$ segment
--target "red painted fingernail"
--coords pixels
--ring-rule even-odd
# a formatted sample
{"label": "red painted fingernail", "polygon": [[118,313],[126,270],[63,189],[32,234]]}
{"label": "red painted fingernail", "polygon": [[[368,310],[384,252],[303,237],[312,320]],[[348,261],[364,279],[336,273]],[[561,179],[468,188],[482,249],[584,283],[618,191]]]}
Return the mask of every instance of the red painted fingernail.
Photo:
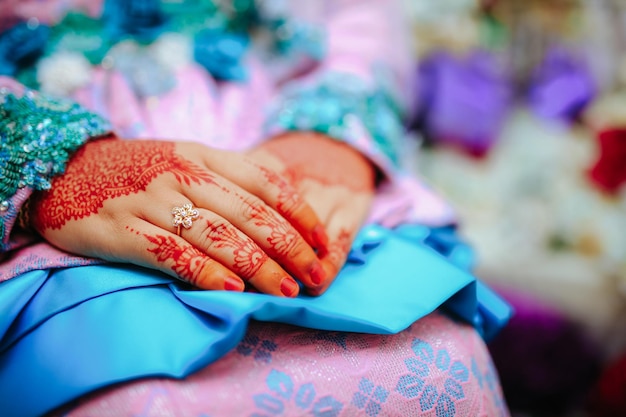
{"label": "red painted fingernail", "polygon": [[245,284],[239,279],[231,276],[227,276],[225,279],[224,285],[224,289],[228,291],[236,291],[240,292],[244,290]]}
{"label": "red painted fingernail", "polygon": [[321,284],[326,278],[326,274],[321,264],[321,263],[316,261],[310,269],[309,274],[313,283],[317,285]]}
{"label": "red painted fingernail", "polygon": [[317,247],[317,249],[326,248],[328,243],[328,237],[325,230],[324,226],[321,224],[317,224],[314,228],[312,232],[312,238],[314,243]]}
{"label": "red painted fingernail", "polygon": [[296,295],[299,288],[297,283],[291,278],[289,277],[285,277],[281,282],[280,288],[283,295],[287,296],[288,297],[292,297]]}

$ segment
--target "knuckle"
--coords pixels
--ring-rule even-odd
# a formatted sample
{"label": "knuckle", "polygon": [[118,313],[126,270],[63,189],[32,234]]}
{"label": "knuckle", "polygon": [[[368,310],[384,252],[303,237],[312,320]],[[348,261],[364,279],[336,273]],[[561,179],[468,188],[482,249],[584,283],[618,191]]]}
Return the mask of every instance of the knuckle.
{"label": "knuckle", "polygon": [[240,197],[240,201],[238,205],[238,211],[246,221],[257,221],[267,216],[268,213],[260,199],[254,196],[250,195],[244,195]]}
{"label": "knuckle", "polygon": [[284,190],[279,194],[277,201],[277,206],[279,210],[283,213],[292,217],[297,217],[308,207],[306,203],[301,199],[299,194],[294,191],[290,190]]}
{"label": "knuckle", "polygon": [[205,251],[218,248],[221,241],[221,236],[231,232],[232,226],[223,219],[220,218],[212,220],[203,219],[201,232],[200,233],[200,246],[205,249]]}
{"label": "knuckle", "polygon": [[301,239],[297,237],[290,246],[288,254],[288,257],[293,260],[303,259],[308,261],[309,259],[314,257],[314,253],[308,244]]}
{"label": "knuckle", "polygon": [[307,218],[314,215],[313,211],[310,207],[304,200],[300,198],[299,194],[294,192],[284,204],[283,202],[284,211],[293,217],[298,218]]}

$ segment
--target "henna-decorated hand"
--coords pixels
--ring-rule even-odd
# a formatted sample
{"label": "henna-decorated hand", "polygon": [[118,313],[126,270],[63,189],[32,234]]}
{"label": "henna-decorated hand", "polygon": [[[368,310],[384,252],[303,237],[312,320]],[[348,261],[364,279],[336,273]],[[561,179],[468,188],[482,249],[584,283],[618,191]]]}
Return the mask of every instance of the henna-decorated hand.
{"label": "henna-decorated hand", "polygon": [[[31,223],[40,234],[51,243],[70,252],[112,261],[127,262],[158,269],[204,289],[244,290],[245,281],[261,292],[278,295],[293,296],[298,295],[299,287],[290,274],[310,288],[317,287],[326,280],[324,269],[314,250],[324,251],[327,240],[325,229],[313,210],[282,177],[250,161],[247,156],[236,153],[211,149],[199,144],[155,141],[129,141],[107,138],[89,142],[72,157],[68,164],[65,174],[56,178],[50,191],[38,193],[31,201]],[[190,203],[199,210],[199,216],[189,229],[183,229],[180,237],[172,223],[172,208]]]}
{"label": "henna-decorated hand", "polygon": [[317,253],[321,258],[327,278],[320,286],[309,288],[308,292],[313,295],[322,294],[332,282],[345,262],[353,240],[369,211],[375,187],[376,171],[371,162],[354,149],[347,145],[321,134],[309,132],[289,132],[264,143],[249,153],[250,157],[262,166],[267,168],[266,179],[278,172],[287,178],[305,200],[315,211],[324,224],[329,237],[328,250]]}

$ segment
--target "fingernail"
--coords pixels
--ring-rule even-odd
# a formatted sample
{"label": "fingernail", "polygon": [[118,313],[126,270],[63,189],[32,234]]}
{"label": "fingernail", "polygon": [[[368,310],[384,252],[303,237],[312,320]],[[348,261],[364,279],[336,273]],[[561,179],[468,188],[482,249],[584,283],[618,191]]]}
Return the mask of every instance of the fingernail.
{"label": "fingernail", "polygon": [[327,248],[326,247],[328,243],[328,237],[325,230],[324,226],[321,224],[317,224],[314,228],[312,232],[312,237],[314,244],[319,248],[317,249],[325,248]]}
{"label": "fingernail", "polygon": [[326,274],[320,262],[315,261],[313,265],[309,270],[309,274],[313,283],[317,285],[321,284],[326,278]]}
{"label": "fingernail", "polygon": [[240,292],[244,290],[245,284],[239,279],[231,276],[227,276],[225,279],[224,285],[224,289],[228,291],[235,291]]}
{"label": "fingernail", "polygon": [[280,288],[283,295],[288,296],[286,297],[291,297],[296,295],[299,288],[297,283],[291,278],[289,277],[285,277],[281,282]]}

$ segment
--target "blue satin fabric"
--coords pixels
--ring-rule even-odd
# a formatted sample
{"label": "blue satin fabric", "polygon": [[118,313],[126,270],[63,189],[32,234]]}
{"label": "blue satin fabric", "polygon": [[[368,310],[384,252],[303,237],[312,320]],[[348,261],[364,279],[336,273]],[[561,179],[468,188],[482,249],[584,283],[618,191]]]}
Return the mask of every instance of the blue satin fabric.
{"label": "blue satin fabric", "polygon": [[[356,240],[348,263],[329,290],[321,297],[300,296],[295,299],[278,298],[261,294],[197,291],[154,271],[126,265],[103,265],[30,272],[0,285],[0,393],[0,409],[4,417],[40,415],[86,393],[113,383],[148,376],[184,377],[218,359],[236,345],[244,335],[249,320],[275,321],[318,329],[386,334],[399,332],[418,319],[441,307],[455,316],[472,324],[488,339],[509,319],[511,311],[508,305],[461,267],[468,264],[468,252],[444,230],[443,239],[436,239],[437,230],[416,226],[390,230],[368,225]],[[440,243],[439,253],[432,248],[434,240]]]}

